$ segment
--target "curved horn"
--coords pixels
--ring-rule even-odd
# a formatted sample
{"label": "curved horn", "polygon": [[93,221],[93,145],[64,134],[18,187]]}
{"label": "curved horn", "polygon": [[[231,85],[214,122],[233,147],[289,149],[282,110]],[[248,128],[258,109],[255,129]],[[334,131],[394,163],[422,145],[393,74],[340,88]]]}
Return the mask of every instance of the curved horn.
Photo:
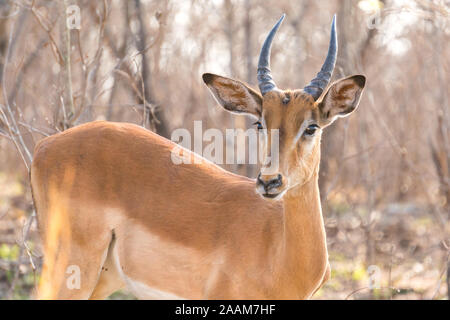
{"label": "curved horn", "polygon": [[331,78],[331,76],[335,66],[337,56],[338,46],[336,27],[336,15],[334,15],[331,27],[331,33],[329,47],[327,56],[325,61],[320,71],[317,75],[303,90],[305,92],[309,94],[316,100],[319,98],[323,91],[327,86]]}
{"label": "curved horn", "polygon": [[266,93],[275,89],[276,85],[272,77],[270,67],[270,57],[271,47],[272,41],[278,29],[282,22],[285,17],[284,13],[269,33],[263,45],[260,53],[257,71],[257,76],[259,88],[262,95]]}

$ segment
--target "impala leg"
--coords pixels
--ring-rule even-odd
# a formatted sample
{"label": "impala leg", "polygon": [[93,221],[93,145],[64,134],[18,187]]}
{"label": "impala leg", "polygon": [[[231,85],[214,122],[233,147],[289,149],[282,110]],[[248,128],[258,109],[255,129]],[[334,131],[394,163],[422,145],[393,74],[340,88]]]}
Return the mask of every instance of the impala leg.
{"label": "impala leg", "polygon": [[[74,228],[64,227],[56,229],[51,226],[46,228],[46,235],[44,245],[44,263],[37,298],[40,299],[88,299],[94,290],[98,281],[102,267],[106,259],[108,248],[112,238],[112,234],[106,230],[103,232],[92,233],[87,230],[83,233],[78,231]],[[94,239],[87,239],[79,234],[95,235]],[[50,221],[56,221],[58,217],[54,216]],[[66,221],[59,221],[59,225],[64,225]]]}
{"label": "impala leg", "polygon": [[96,287],[104,260],[107,247],[103,252],[76,245],[67,246],[60,244],[60,253],[55,259],[44,262],[38,294],[38,299],[88,299]]}
{"label": "impala leg", "polygon": [[319,289],[328,281],[331,275],[331,269],[329,264],[328,262],[327,267],[325,273],[321,282],[320,285],[319,285],[311,296],[312,297],[316,294]]}
{"label": "impala leg", "polygon": [[101,270],[100,277],[98,281],[92,294],[89,299],[96,300],[101,300],[105,299],[113,293],[118,290],[124,287],[125,283],[120,276],[119,272],[117,268],[117,264],[115,263],[114,254],[115,238],[113,238],[109,247],[107,257],[105,262]]}

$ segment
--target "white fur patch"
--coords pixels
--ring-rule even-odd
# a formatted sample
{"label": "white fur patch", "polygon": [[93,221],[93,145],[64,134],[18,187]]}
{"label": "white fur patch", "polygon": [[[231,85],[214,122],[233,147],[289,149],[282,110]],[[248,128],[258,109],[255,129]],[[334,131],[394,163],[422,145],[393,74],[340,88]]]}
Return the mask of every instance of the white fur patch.
{"label": "white fur patch", "polygon": [[147,300],[179,300],[184,299],[180,297],[171,293],[159,290],[148,286],[138,281],[134,281],[134,280],[124,275],[124,279],[127,285],[128,290],[136,296],[137,298]]}
{"label": "white fur patch", "polygon": [[183,298],[168,292],[163,291],[150,287],[143,283],[139,281],[134,280],[126,275],[123,271],[120,263],[118,251],[116,245],[113,250],[113,258],[117,269],[121,277],[125,282],[128,290],[139,299],[148,300],[180,300],[185,298]]}

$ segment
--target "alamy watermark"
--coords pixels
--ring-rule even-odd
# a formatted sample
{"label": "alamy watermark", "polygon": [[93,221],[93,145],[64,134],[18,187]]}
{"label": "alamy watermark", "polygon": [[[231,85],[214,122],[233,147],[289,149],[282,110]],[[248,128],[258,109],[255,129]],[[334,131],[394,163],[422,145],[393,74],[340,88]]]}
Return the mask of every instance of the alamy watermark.
{"label": "alamy watermark", "polygon": [[378,266],[374,265],[370,265],[367,270],[367,272],[369,276],[369,286],[368,284],[369,289],[373,290],[374,289],[379,289],[382,287],[380,286],[381,280],[381,270]]}
{"label": "alamy watermark", "polygon": [[[189,130],[182,128],[177,129],[172,132],[171,140],[179,145],[172,149],[171,156],[171,160],[175,165],[186,164],[199,164],[205,159],[216,164],[263,164],[265,173],[268,174],[274,174],[278,172],[279,162],[279,129],[274,129],[269,132],[265,129],[259,130],[252,128],[246,130],[240,129],[226,129],[225,134],[220,130],[213,128],[208,129],[203,132],[202,121],[194,121],[193,140]],[[265,147],[270,136],[270,151],[266,152]],[[248,158],[246,155],[246,142],[248,139]],[[202,157],[192,156],[191,150]]]}
{"label": "alamy watermark", "polygon": [[70,275],[66,278],[66,287],[70,290],[79,290],[81,287],[81,271],[79,266],[77,265],[69,265],[66,270],[66,274]]}
{"label": "alamy watermark", "polygon": [[81,29],[81,10],[79,6],[75,5],[71,5],[67,7],[66,12],[66,24],[67,28],[71,30],[76,29],[78,30]]}

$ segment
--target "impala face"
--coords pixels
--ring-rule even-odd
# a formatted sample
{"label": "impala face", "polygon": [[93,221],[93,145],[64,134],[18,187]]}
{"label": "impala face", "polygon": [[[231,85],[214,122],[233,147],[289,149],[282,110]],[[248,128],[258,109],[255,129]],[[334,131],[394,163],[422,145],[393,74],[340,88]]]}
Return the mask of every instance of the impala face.
{"label": "impala face", "polygon": [[[263,151],[265,161],[257,178],[257,190],[263,197],[275,199],[282,196],[285,191],[308,180],[312,175],[320,159],[320,145],[321,127],[318,109],[311,96],[298,89],[297,91],[271,91],[264,96],[261,116],[257,123],[257,127],[267,129],[262,131],[269,133],[273,130],[278,130],[278,141],[272,141],[270,133],[266,135],[266,145]],[[279,150],[278,157],[269,154],[270,150]],[[271,172],[266,169],[277,166],[279,172]],[[278,158],[278,163],[273,166],[272,162]],[[272,148],[274,143],[278,143],[278,148]]]}
{"label": "impala face", "polygon": [[[320,141],[322,129],[332,123],[336,118],[346,116],[356,110],[365,84],[365,76],[357,75],[341,79],[328,86],[336,62],[337,50],[336,17],[333,18],[330,43],[327,57],[319,73],[305,88],[297,90],[282,90],[277,88],[272,78],[269,64],[271,43],[284,17],[284,14],[267,36],[261,51],[258,67],[258,78],[260,93],[239,81],[208,73],[203,75],[203,79],[218,102],[227,110],[234,113],[246,113],[257,119],[255,123],[258,129],[265,133],[264,160],[260,172],[256,180],[256,189],[264,197],[268,199],[280,199],[287,190],[306,183],[318,171],[320,158]],[[278,130],[278,141],[272,141],[271,130]],[[271,155],[269,150],[279,150],[278,155]],[[271,172],[270,168],[278,167],[278,172]],[[278,144],[278,148],[273,148],[274,143]]]}

